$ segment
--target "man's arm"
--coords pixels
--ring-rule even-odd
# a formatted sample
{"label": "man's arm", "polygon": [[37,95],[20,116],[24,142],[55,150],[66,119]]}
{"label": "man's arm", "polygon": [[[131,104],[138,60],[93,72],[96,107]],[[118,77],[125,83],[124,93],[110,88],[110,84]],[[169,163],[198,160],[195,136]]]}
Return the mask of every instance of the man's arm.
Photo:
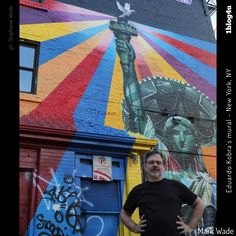
{"label": "man's arm", "polygon": [[139,223],[137,224],[135,223],[131,217],[131,215],[123,209],[122,208],[120,215],[121,222],[131,231],[138,234],[139,233],[141,233],[145,231],[143,228],[146,227],[146,219],[144,219],[144,214],[141,218]]}
{"label": "man's arm", "polygon": [[204,212],[204,205],[202,201],[198,196],[192,205],[193,209],[193,211],[190,220],[191,221],[187,224],[185,224],[179,216],[177,217],[181,220],[176,222],[179,226],[176,228],[183,230],[179,233],[181,234],[186,233],[191,233],[198,225]]}

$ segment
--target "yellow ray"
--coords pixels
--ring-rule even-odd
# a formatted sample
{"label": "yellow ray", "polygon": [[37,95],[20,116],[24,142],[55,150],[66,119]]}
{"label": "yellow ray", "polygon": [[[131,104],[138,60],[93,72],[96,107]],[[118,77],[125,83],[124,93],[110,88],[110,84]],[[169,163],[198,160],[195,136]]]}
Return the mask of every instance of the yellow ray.
{"label": "yellow ray", "polygon": [[162,57],[140,36],[136,39],[134,39],[140,49],[141,52],[152,74],[156,76],[162,76],[172,78],[186,83],[186,80]]}
{"label": "yellow ray", "polygon": [[[134,44],[139,50],[150,71],[153,76],[165,76],[165,74],[161,69],[158,64],[157,61],[155,61],[156,52],[155,51],[147,47],[150,45],[144,45],[144,41],[143,43],[140,39],[140,37],[137,37],[133,39]],[[149,53],[147,54],[146,50],[148,50]]]}
{"label": "yellow ray", "polygon": [[48,40],[70,34],[74,32],[78,32],[91,27],[94,27],[108,23],[108,20],[97,20],[95,21],[88,21],[68,22],[63,22],[35,24],[26,24],[20,25],[20,37],[26,39],[32,40],[40,42]]}
{"label": "yellow ray", "polygon": [[122,130],[124,129],[124,124],[122,118],[122,110],[121,106],[123,97],[123,76],[119,58],[120,57],[116,56],[115,64],[113,73],[111,86],[110,89],[109,99],[107,107],[107,113],[104,124],[106,126],[108,126]]}
{"label": "yellow ray", "polygon": [[[110,30],[108,29],[99,33],[80,44],[74,47],[55,58],[46,63],[42,64],[39,68],[38,74],[38,78],[37,95],[22,93],[20,95],[20,100],[29,101],[39,103],[45,99],[74,69],[96,46],[100,41],[107,37],[108,34],[110,34]],[[30,109],[24,110],[22,107],[22,114],[20,115],[28,114],[32,109],[36,108],[36,104]]]}

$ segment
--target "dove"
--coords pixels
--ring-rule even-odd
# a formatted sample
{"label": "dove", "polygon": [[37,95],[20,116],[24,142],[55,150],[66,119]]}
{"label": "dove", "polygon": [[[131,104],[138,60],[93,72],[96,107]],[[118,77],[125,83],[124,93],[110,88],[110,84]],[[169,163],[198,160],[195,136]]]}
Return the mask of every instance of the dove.
{"label": "dove", "polygon": [[124,6],[124,8],[117,0],[116,2],[119,10],[123,12],[119,17],[123,18],[127,16],[130,16],[134,11],[135,13],[135,10],[131,10],[130,8],[130,4],[129,3],[125,3]]}

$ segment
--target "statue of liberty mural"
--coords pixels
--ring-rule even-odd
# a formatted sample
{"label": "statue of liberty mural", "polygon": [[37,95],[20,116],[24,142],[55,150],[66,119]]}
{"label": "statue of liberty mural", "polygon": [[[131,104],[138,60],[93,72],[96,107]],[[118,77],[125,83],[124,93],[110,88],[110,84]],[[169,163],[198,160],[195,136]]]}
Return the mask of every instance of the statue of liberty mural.
{"label": "statue of liberty mural", "polygon": [[[139,133],[151,139],[158,139],[156,149],[163,152],[167,160],[166,177],[172,179],[179,180],[187,186],[203,200],[206,208],[201,227],[207,228],[214,227],[214,221],[216,205],[216,182],[208,173],[202,158],[202,145],[209,146],[216,144],[216,109],[214,104],[202,93],[189,85],[173,79],[154,76],[148,77],[138,81],[135,69],[135,52],[130,41],[132,36],[138,36],[136,28],[129,24],[126,17],[118,17],[116,21],[110,21],[110,29],[113,31],[116,38],[116,49],[119,56],[123,74],[123,85],[124,97],[122,105],[123,119],[126,129],[135,133]],[[183,217],[187,222],[192,209],[184,205],[183,210]]]}

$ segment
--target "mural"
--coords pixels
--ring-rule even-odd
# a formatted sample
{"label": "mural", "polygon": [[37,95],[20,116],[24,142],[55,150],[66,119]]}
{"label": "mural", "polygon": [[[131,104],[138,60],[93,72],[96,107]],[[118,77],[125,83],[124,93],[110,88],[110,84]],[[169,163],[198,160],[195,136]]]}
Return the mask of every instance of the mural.
{"label": "mural", "polygon": [[[115,224],[115,220],[111,215],[110,219],[104,218],[98,215],[90,215],[86,214],[86,209],[82,207],[88,205],[90,208],[94,208],[94,203],[90,202],[84,195],[84,191],[92,191],[88,186],[84,186],[83,189],[76,179],[75,175],[65,175],[62,181],[58,179],[51,168],[51,170],[53,177],[53,181],[49,182],[40,176],[35,175],[34,184],[42,195],[42,204],[45,209],[38,212],[35,216],[34,228],[30,230],[32,235],[51,235],[56,236],[63,235],[67,236],[72,235],[85,235],[89,236],[91,232],[90,228],[93,228],[92,233],[94,235],[108,235],[113,230],[115,236],[118,225],[118,220],[116,224],[116,228],[112,229],[112,228],[104,227],[104,224],[110,225],[111,218]],[[37,184],[37,178],[49,184],[47,190],[43,193],[41,188],[39,184]],[[95,222],[96,227],[92,226]]]}
{"label": "mural", "polygon": [[[203,226],[209,223],[207,218],[215,217],[214,207],[216,207],[216,182],[209,174],[202,159],[201,145],[216,145],[216,111],[214,103],[199,90],[198,91],[189,85],[172,79],[152,76],[145,79],[139,84],[135,69],[134,62],[136,57],[135,52],[130,41],[132,36],[138,36],[136,28],[128,23],[124,13],[115,21],[110,21],[110,27],[116,38],[116,46],[120,61],[123,73],[124,87],[123,116],[126,129],[142,134],[146,137],[160,139],[155,148],[163,152],[167,160],[167,166],[166,177],[181,181],[186,185],[202,199],[206,206],[214,206],[207,209],[204,220]],[[187,222],[191,213],[191,208],[186,206],[183,213],[183,216]],[[211,227],[215,227],[212,223]],[[209,217],[209,210],[211,215]]]}
{"label": "mural", "polygon": [[[35,104],[23,110],[20,120],[21,124],[68,130],[76,133],[80,132],[126,138],[130,141],[130,151],[139,137],[156,140],[156,147],[164,152],[168,162],[167,177],[180,180],[200,196],[208,207],[202,222],[205,228],[213,226],[216,206],[216,104],[216,45],[211,43],[130,21],[128,23],[128,16],[135,13],[135,6],[119,5],[121,14],[118,18],[51,0],[48,6],[48,11],[38,11],[37,9],[21,6],[20,13],[20,37],[40,42],[37,95],[21,94],[20,100],[31,100]],[[35,185],[41,196],[39,203],[25,235],[91,235],[116,236],[118,231],[118,222],[116,216],[107,216],[100,214],[82,214],[84,208],[88,213],[95,203],[88,196],[94,190],[86,185],[82,187],[80,178],[75,176],[74,156],[67,149],[53,169],[44,170],[50,178],[41,175],[35,176]],[[188,219],[189,209],[183,206],[183,215]],[[46,187],[42,187],[37,181],[43,181]],[[117,213],[121,206],[116,206]],[[121,192],[125,191],[122,184]]]}
{"label": "mural", "polygon": [[[53,176],[55,183],[53,184],[44,179],[39,176],[35,176],[35,178],[39,178],[46,182],[50,185],[49,189],[42,193],[42,198],[47,210],[47,217],[42,212],[36,215],[36,230],[37,235],[64,235],[64,229],[67,229],[66,226],[62,229],[60,226],[56,226],[55,223],[58,225],[65,223],[64,224],[71,228],[72,233],[74,234],[85,231],[86,219],[82,224],[82,220],[78,213],[81,208],[81,200],[88,204],[93,205],[92,203],[88,201],[83,197],[81,188],[74,182],[75,176],[65,176],[60,185],[57,179],[54,174]],[[53,217],[55,222],[53,222],[48,218],[48,213],[52,208],[53,212]],[[34,178],[34,183],[41,193],[40,185],[37,184]],[[40,233],[37,232],[38,230]]]}

